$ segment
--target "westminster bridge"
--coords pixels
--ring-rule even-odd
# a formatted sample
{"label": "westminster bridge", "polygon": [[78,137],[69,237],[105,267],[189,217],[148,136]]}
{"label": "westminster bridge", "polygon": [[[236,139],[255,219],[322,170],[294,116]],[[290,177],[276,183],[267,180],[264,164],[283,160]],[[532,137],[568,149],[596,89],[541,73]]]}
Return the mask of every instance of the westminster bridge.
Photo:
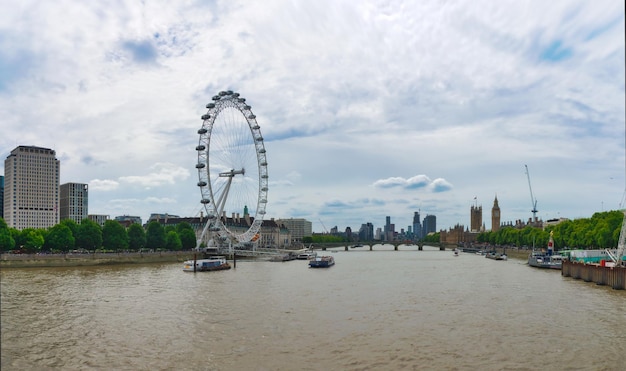
{"label": "westminster bridge", "polygon": [[313,244],[308,249],[321,250],[325,250],[328,248],[338,248],[343,247],[345,251],[357,248],[361,250],[365,249],[370,251],[374,251],[376,246],[392,245],[395,251],[399,251],[399,246],[405,246],[409,247],[413,246],[417,246],[419,251],[422,251],[424,246],[429,246],[439,248],[439,250],[444,251],[448,247],[455,247],[453,246],[448,246],[442,243],[407,242],[403,241],[382,242],[378,241],[368,241],[370,242],[347,243],[346,242],[340,243],[321,243]]}

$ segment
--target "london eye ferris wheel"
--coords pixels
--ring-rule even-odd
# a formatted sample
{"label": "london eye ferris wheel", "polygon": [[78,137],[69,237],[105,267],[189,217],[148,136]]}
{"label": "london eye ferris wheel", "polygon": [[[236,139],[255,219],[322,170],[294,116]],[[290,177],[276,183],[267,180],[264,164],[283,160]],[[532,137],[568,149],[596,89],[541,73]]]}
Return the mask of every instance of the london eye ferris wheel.
{"label": "london eye ferris wheel", "polygon": [[210,247],[221,247],[229,244],[246,243],[256,240],[266,211],[268,184],[268,178],[266,152],[259,126],[249,104],[240,94],[229,90],[218,92],[206,106],[208,112],[202,116],[202,127],[198,130],[199,140],[197,149],[198,160],[196,165],[199,180],[197,184],[201,192],[201,201],[206,211],[206,223],[198,241],[197,248],[203,243]]}

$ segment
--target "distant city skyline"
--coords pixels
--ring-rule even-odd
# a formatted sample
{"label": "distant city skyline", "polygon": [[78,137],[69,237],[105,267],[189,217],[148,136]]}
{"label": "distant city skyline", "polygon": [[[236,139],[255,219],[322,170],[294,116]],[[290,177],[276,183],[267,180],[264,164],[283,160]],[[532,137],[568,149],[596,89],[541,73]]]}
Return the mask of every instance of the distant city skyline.
{"label": "distant city skyline", "polygon": [[[59,210],[56,221],[63,217],[73,219],[77,222],[87,217],[87,206],[88,202],[87,189],[87,184],[69,182],[59,186],[56,197],[57,201],[56,205],[48,206]],[[421,238],[431,232],[437,232],[446,228],[436,229],[436,214],[426,214],[423,219],[419,220],[421,211],[413,211],[413,223],[396,229],[396,224],[390,222],[395,216],[386,215],[383,227],[383,239],[390,240],[398,233],[406,227],[405,234],[413,234]],[[455,224],[466,226],[471,231],[482,231],[484,226],[482,216],[483,216],[482,203],[480,206],[476,195],[470,208],[468,217],[469,223],[459,222]],[[41,152],[55,156],[56,151],[45,147],[29,146],[17,146],[11,153],[15,156],[23,152],[23,150]],[[48,176],[58,181],[60,177],[60,161],[56,159],[52,162],[45,160],[36,167],[52,166]],[[374,220],[365,220],[359,225],[341,227],[336,225],[331,228],[342,232],[347,229],[359,231],[362,226],[371,224],[374,230],[377,226]],[[145,221],[149,220],[131,212],[130,214],[114,215],[90,213],[94,215],[105,215],[116,220],[124,220],[130,218]],[[8,161],[13,157],[9,156],[5,161],[5,172],[14,167],[14,162]],[[179,217],[178,215],[154,211],[149,215],[172,215],[172,217]],[[507,220],[501,223],[515,225],[518,221],[527,222],[518,218],[517,220]],[[320,223],[324,229],[318,232],[311,227],[311,231],[315,233],[322,233],[327,232],[320,218]],[[494,207],[498,206],[499,219],[501,214],[496,195],[494,199]],[[0,182],[3,198],[4,196],[4,175]],[[12,204],[8,204],[3,207],[3,211],[13,208]],[[284,219],[293,218],[293,216],[285,215],[277,219]],[[194,217],[189,214],[182,217]],[[34,227],[39,224],[34,224],[27,227]],[[11,177],[10,181],[15,182]],[[312,226],[314,221],[310,221]],[[43,160],[35,160],[40,162]]]}

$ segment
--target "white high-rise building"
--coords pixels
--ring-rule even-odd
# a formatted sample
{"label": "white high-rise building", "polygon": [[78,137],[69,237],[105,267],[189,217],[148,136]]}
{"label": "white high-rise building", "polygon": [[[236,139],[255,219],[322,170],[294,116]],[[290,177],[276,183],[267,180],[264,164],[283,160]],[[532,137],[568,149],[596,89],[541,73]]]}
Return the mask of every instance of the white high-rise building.
{"label": "white high-rise building", "polygon": [[59,206],[60,162],[55,156],[55,150],[32,146],[20,146],[15,148],[5,160],[5,188],[3,209],[5,222],[11,227],[21,230],[28,228],[48,228],[59,223]]}

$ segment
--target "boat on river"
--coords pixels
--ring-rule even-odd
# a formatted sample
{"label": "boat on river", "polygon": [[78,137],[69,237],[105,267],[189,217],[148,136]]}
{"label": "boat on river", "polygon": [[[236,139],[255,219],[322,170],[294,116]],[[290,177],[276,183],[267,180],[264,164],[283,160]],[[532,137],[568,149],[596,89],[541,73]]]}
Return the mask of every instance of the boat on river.
{"label": "boat on river", "polygon": [[505,253],[499,254],[495,251],[490,251],[485,254],[485,256],[486,258],[494,260],[507,260],[508,258],[506,254]]}
{"label": "boat on river", "polygon": [[307,250],[299,253],[296,257],[296,259],[301,260],[310,260],[316,257],[317,255],[317,253],[315,251]]}
{"label": "boat on river", "polygon": [[310,260],[309,263],[309,267],[312,268],[327,268],[332,266],[335,264],[334,257],[332,256],[316,256],[316,257]]}
{"label": "boat on river", "polygon": [[548,255],[548,253],[542,252],[537,251],[530,254],[528,258],[528,265],[532,267],[540,268],[553,269],[562,269],[563,256],[559,255]]}
{"label": "boat on river", "polygon": [[551,230],[550,234],[550,238],[548,244],[547,251],[536,251],[533,247],[533,250],[528,258],[528,265],[532,267],[550,269],[562,269],[562,262],[564,257],[560,255],[555,255],[553,251],[554,244],[553,237],[553,233]]}
{"label": "boat on river", "polygon": [[277,262],[281,262],[295,260],[297,257],[296,253],[288,252],[287,253],[281,254],[276,255],[270,258],[270,261]]}
{"label": "boat on river", "polygon": [[183,263],[183,271],[187,272],[206,271],[210,271],[227,270],[231,268],[225,257],[221,256],[215,256],[207,259],[188,260]]}

